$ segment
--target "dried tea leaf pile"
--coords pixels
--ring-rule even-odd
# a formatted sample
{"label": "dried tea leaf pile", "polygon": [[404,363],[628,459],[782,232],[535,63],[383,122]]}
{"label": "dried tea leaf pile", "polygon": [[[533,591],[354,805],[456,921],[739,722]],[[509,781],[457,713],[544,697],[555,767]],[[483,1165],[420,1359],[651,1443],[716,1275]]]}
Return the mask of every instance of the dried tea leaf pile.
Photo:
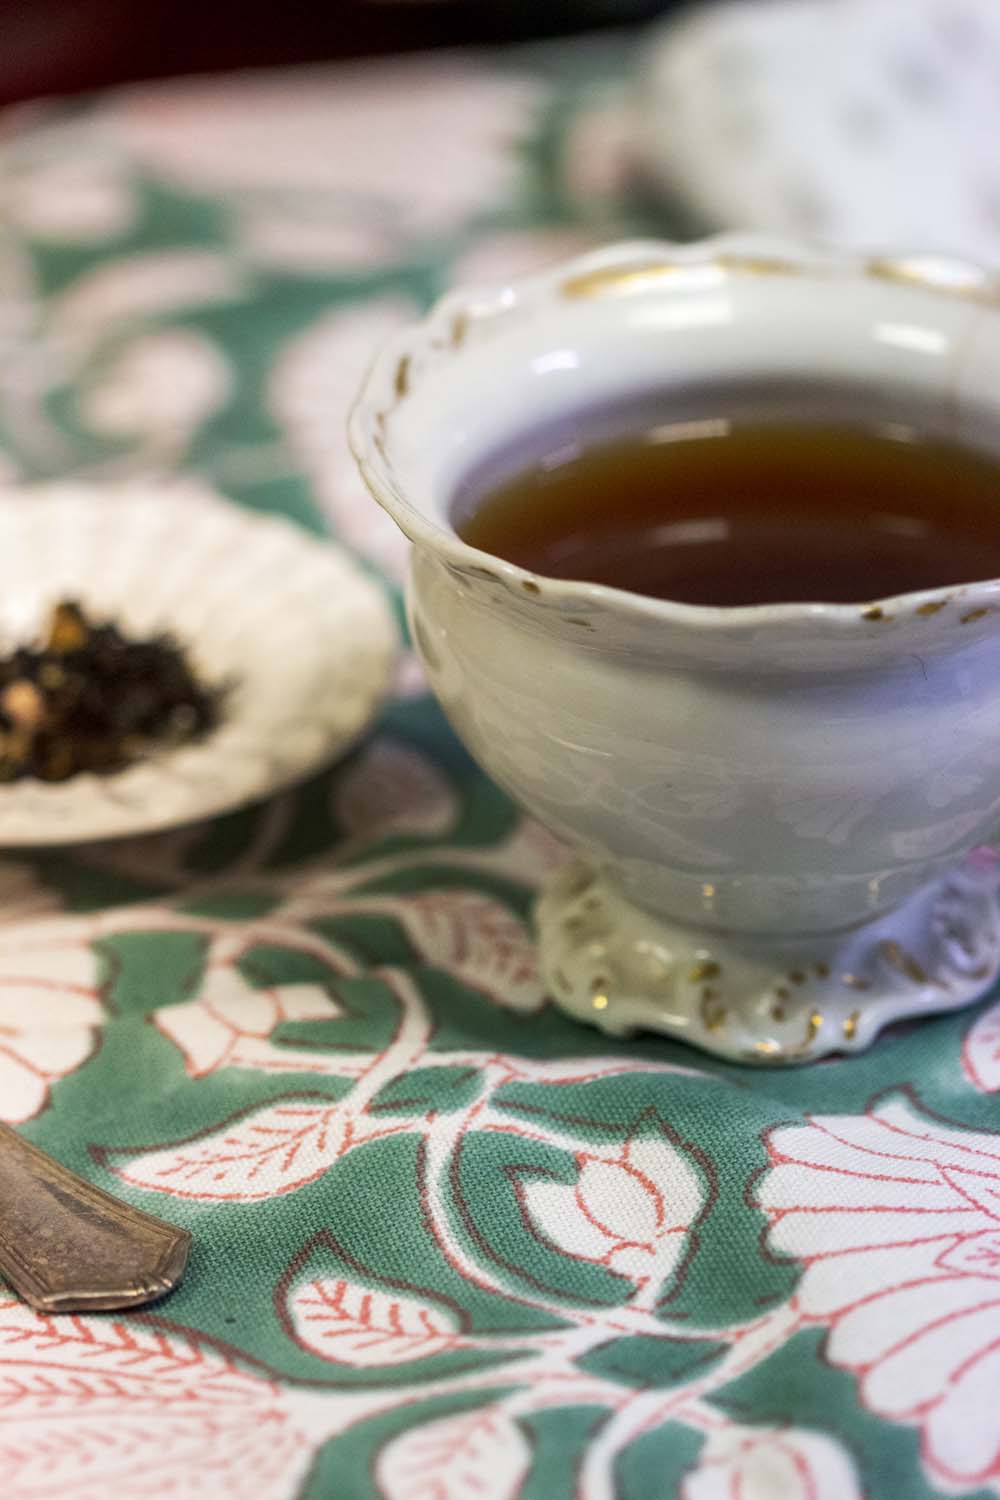
{"label": "dried tea leaf pile", "polygon": [[167,634],[140,640],[128,639],[114,622],[93,623],[76,603],[64,600],[54,608],[41,646],[19,648],[0,661],[0,780],[9,782],[30,776],[48,782],[63,781],[81,772],[108,773],[122,769],[148,753],[200,739],[219,723],[223,691],[199,683],[181,647]]}

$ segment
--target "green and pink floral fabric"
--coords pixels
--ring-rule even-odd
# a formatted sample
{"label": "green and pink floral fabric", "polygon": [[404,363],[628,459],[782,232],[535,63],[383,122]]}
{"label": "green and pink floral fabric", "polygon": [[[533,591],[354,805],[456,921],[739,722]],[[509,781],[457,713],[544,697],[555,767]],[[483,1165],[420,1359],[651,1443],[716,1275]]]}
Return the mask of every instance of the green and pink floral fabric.
{"label": "green and pink floral fabric", "polygon": [[[552,1011],[538,978],[528,924],[535,888],[562,852],[471,765],[405,657],[394,698],[364,743],[340,765],[262,807],[163,836],[0,861],[0,1116],[93,1180],[193,1231],[191,1268],[174,1296],[136,1316],[40,1317],[0,1290],[0,1495],[6,1500],[802,1500],[981,1500],[1000,1493],[1000,1014],[997,1001],[884,1039],[868,1055],[790,1072],[744,1071],[658,1040],[614,1043]],[[242,505],[286,513],[354,548],[396,592],[405,545],[363,493],[345,448],[344,413],[374,344],[455,280],[498,278],[619,233],[672,228],[642,204],[629,170],[621,89],[629,49],[588,43],[487,58],[451,57],[171,85],[9,112],[0,135],[0,469],[5,479],[193,472]]]}

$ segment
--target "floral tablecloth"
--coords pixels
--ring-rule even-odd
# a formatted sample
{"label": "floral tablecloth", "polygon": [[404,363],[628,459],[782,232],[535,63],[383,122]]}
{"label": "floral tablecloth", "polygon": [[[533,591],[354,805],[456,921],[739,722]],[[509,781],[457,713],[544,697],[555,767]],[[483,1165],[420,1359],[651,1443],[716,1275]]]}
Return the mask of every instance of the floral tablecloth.
{"label": "floral tablecloth", "polygon": [[[919,1500],[1000,1492],[1000,1006],[992,1003],[883,1040],[868,1055],[793,1072],[750,1072],[654,1039],[616,1044],[559,1016],[540,988],[527,922],[536,885],[561,852],[475,770],[405,660],[394,699],[366,741],[344,763],[262,807],[168,835],[0,862],[0,1116],[96,1182],[192,1230],[195,1250],[182,1286],[138,1316],[40,1317],[0,1292],[0,1492],[5,1500],[612,1500]],[[339,535],[395,588],[405,561],[402,541],[362,492],[343,442],[344,411],[374,343],[454,280],[502,276],[624,230],[671,227],[641,209],[630,182],[615,81],[628,53],[586,43],[485,59],[456,57],[172,85],[8,113],[0,142],[0,451],[5,479],[194,472],[236,501]]]}

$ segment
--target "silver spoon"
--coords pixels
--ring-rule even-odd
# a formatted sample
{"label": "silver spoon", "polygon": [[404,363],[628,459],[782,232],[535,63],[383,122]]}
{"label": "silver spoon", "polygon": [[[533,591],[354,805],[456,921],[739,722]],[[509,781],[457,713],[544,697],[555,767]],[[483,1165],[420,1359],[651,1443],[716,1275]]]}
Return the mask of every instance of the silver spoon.
{"label": "silver spoon", "polygon": [[50,1313],[102,1310],[136,1306],[164,1295],[176,1285],[185,1269],[191,1242],[190,1233],[135,1209],[77,1176],[5,1125],[0,1125],[0,1274],[33,1308]]}

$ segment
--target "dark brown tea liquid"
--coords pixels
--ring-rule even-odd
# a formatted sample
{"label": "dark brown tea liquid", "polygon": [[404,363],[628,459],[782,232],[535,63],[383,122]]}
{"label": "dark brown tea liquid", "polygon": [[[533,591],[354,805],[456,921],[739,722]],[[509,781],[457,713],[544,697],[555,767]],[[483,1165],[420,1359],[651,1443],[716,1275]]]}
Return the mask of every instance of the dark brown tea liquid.
{"label": "dark brown tea liquid", "polygon": [[889,424],[879,428],[806,422],[792,426],[713,418],[662,425],[612,441],[569,444],[463,502],[454,524],[469,544],[546,576],[605,584],[650,596],[703,605],[732,606],[785,602],[863,602],[906,592],[1000,577],[1000,460]]}

